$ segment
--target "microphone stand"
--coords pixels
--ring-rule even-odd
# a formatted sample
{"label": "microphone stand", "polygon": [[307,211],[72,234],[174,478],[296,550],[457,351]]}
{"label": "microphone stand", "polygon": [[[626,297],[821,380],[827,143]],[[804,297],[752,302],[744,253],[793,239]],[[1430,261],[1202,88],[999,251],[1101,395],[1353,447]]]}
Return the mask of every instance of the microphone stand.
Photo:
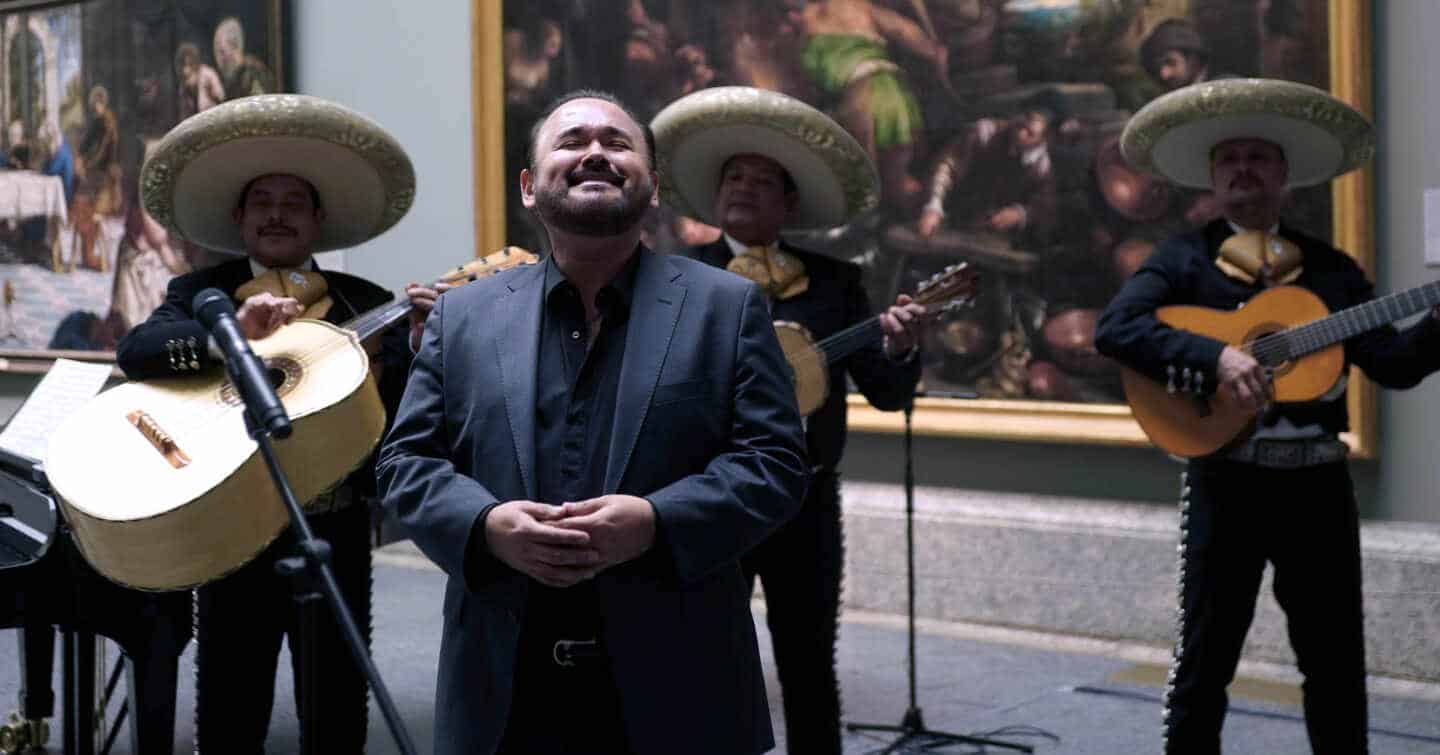
{"label": "microphone stand", "polygon": [[300,751],[306,755],[317,755],[325,751],[313,724],[317,721],[320,696],[316,655],[320,600],[327,600],[355,661],[363,670],[393,737],[404,755],[415,755],[416,749],[368,652],[352,615],[342,600],[330,565],[330,545],[314,535],[273,450],[269,430],[255,421],[248,406],[244,413],[247,432],[257,443],[276,487],[289,512],[292,532],[296,540],[298,555],[277,560],[276,571],[290,577],[299,615],[299,638],[292,650],[298,658],[297,696],[300,701]]}
{"label": "microphone stand", "polygon": [[917,699],[915,634],[916,611],[915,606],[914,491],[912,418],[914,398],[904,409],[904,449],[905,465],[904,484],[905,496],[907,605],[908,633],[907,667],[908,673],[908,707],[899,725],[846,722],[847,731],[875,731],[897,733],[901,736],[879,752],[883,755],[893,753],[926,752],[954,744],[965,744],[1012,749],[1027,753],[1033,752],[1033,748],[1026,745],[926,729]]}

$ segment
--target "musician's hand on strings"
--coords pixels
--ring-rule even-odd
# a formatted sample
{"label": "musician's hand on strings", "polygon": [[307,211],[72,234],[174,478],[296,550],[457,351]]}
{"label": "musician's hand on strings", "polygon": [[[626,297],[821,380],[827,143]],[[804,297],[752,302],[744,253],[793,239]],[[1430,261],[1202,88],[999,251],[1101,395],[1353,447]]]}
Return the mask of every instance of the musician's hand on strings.
{"label": "musician's hand on strings", "polygon": [[555,523],[557,527],[587,533],[592,547],[599,553],[602,568],[624,563],[640,556],[654,544],[656,533],[656,518],[653,506],[645,499],[633,496],[612,494],[577,502],[568,502],[563,505],[563,518]]}
{"label": "musician's hand on strings", "polygon": [[1232,346],[1226,346],[1221,353],[1216,369],[1219,388],[1231,399],[1243,407],[1256,411],[1263,409],[1270,401],[1270,383],[1266,370],[1248,353]]}
{"label": "musician's hand on strings", "polygon": [[884,335],[884,352],[892,359],[906,358],[919,342],[919,329],[922,319],[927,314],[924,306],[914,302],[910,296],[903,294],[897,296],[896,303],[878,316]]}
{"label": "musician's hand on strings", "polygon": [[451,283],[439,282],[430,287],[426,287],[413,283],[406,286],[405,293],[413,308],[409,316],[411,328],[410,339],[410,346],[412,351],[418,350],[421,337],[426,319],[434,307],[435,302],[440,294],[454,287]]}
{"label": "musician's hand on strings", "polygon": [[581,529],[557,527],[556,523],[562,515],[562,507],[528,501],[509,501],[494,507],[485,518],[484,532],[489,550],[500,561],[550,587],[569,587],[593,577],[600,568],[600,555],[591,544],[591,536]]}
{"label": "musician's hand on strings", "polygon": [[992,230],[999,231],[1008,231],[1023,225],[1027,217],[1027,212],[1023,206],[1016,204],[1010,204],[996,211],[988,218],[988,223]]}
{"label": "musician's hand on strings", "polygon": [[268,292],[259,292],[245,299],[236,313],[236,319],[243,334],[250,340],[261,340],[272,334],[282,326],[290,323],[304,311],[297,299],[290,297],[280,297]]}

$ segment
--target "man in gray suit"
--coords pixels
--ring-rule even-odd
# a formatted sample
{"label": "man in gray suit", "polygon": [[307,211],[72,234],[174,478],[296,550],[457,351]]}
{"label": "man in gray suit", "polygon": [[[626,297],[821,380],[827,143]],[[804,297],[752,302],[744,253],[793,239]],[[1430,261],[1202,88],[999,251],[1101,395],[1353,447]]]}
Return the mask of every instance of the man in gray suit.
{"label": "man in gray suit", "polygon": [[436,753],[760,753],[774,746],[741,556],[796,512],[806,489],[806,467],[794,394],[761,291],[751,282],[692,260],[654,255],[639,243],[639,220],[658,200],[651,132],[610,95],[581,91],[561,98],[531,131],[529,167],[520,174],[521,197],[546,228],[551,252],[542,264],[508,271],[439,296],[429,317],[397,420],[377,470],[386,505],[422,550],[448,573],[436,706]]}

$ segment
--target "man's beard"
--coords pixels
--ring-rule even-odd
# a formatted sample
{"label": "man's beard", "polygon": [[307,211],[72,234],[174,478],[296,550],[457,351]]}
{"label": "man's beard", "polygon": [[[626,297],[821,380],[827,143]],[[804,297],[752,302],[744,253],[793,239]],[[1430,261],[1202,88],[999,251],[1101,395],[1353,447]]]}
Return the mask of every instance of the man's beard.
{"label": "man's beard", "polygon": [[583,236],[602,237],[619,235],[632,229],[645,217],[652,191],[648,181],[641,180],[623,187],[620,198],[611,200],[572,200],[569,195],[570,185],[566,184],[537,191],[535,208],[545,225],[567,233]]}

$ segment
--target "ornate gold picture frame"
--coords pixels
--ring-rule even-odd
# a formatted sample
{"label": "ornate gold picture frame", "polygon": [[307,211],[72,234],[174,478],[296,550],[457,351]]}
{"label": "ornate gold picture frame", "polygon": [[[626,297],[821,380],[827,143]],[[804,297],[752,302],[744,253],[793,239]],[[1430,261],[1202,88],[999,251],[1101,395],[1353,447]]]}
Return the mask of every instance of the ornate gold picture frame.
{"label": "ornate gold picture frame", "polygon": [[[1168,18],[1177,18],[1203,31],[1234,18],[1258,18],[1252,37],[1219,39],[1212,47],[1211,73],[1280,76],[1296,70],[1371,116],[1371,4],[1362,0],[1283,0],[1266,4],[1253,0],[1163,0],[1156,2],[1087,3],[1080,0],[971,0],[927,8],[925,2],[870,1],[881,24],[882,66],[911,73],[909,85],[923,104],[935,76],[923,75],[936,41],[948,49],[949,89],[964,101],[1005,72],[998,66],[963,68],[980,55],[988,63],[1020,60],[1027,34],[1046,43],[1045,52],[1093,44],[1100,34],[1112,48],[1128,46],[1130,58],[1113,69],[1125,73],[1105,82],[1119,98],[1116,113],[1141,96],[1153,96],[1160,81],[1135,60],[1144,38]],[[475,232],[480,253],[514,242],[515,210],[506,200],[514,190],[526,126],[519,103],[575,85],[641,93],[714,84],[785,81],[783,67],[748,64],[748,81],[726,76],[740,69],[738,46],[706,48],[706,34],[733,33],[748,13],[779,13],[780,25],[801,17],[806,1],[783,0],[611,0],[556,4],[556,8],[585,6],[592,19],[585,34],[569,40],[563,20],[548,17],[544,1],[472,0]],[[1148,442],[1119,396],[1091,391],[1081,401],[1022,398],[957,398],[928,394],[917,399],[915,431],[938,436],[1142,446]],[[1368,167],[1333,182],[1328,195],[1329,224],[1333,242],[1373,271],[1373,172]],[[1356,370],[1349,393],[1352,432],[1346,437],[1357,457],[1373,457],[1378,449],[1375,387]],[[850,421],[853,430],[899,433],[904,427],[900,414],[875,412],[859,395],[851,394]],[[1020,63],[1019,88],[991,92],[993,102],[1017,102],[1020,90],[1035,76],[1070,77],[1071,61]],[[619,68],[589,65],[576,74],[577,66],[595,58],[573,48],[593,38],[626,52]],[[1226,51],[1249,50],[1264,48],[1243,64],[1225,57]],[[987,32],[993,51],[975,48],[986,19],[996,25]],[[645,78],[638,89],[635,72],[659,72],[652,88]],[[756,51],[793,49],[763,44],[744,49],[753,58]],[[872,304],[896,289],[872,286]],[[922,159],[914,171],[922,183],[928,178]]]}

